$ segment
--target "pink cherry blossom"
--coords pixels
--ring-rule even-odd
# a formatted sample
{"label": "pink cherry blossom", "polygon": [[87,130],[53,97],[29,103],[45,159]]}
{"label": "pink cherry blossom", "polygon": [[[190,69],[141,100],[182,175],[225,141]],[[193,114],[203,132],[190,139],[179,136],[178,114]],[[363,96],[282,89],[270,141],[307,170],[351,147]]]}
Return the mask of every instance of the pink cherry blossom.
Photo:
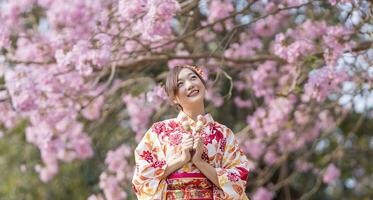
{"label": "pink cherry blossom", "polygon": [[241,58],[246,58],[246,57],[255,55],[256,51],[261,50],[263,45],[260,39],[251,35],[242,33],[240,35],[240,43],[235,43],[231,44],[229,48],[225,50],[224,54],[226,57]]}
{"label": "pink cherry blossom", "polygon": [[349,76],[346,71],[342,69],[340,70],[335,69],[332,67],[326,67],[328,66],[321,68],[316,70],[311,73],[308,82],[304,85],[305,93],[302,98],[303,101],[309,101],[310,99],[314,99],[317,101],[321,102],[325,100],[328,94],[338,91],[339,85],[340,84],[344,81],[348,80]]}
{"label": "pink cherry blossom", "polygon": [[[126,144],[123,144],[116,149],[109,151],[106,157],[105,162],[107,165],[107,169],[100,175],[100,179],[99,186],[102,191],[105,198],[106,199],[119,200],[127,198],[127,194],[122,188],[125,184],[127,180],[127,182],[131,180],[134,171],[134,167],[130,167],[128,160],[132,155],[133,150]],[[91,198],[104,198],[99,194],[98,197],[94,196]]]}
{"label": "pink cherry blossom", "polygon": [[297,160],[296,162],[296,166],[297,170],[302,172],[306,172],[311,170],[313,166],[311,163],[301,160]]}
{"label": "pink cherry blossom", "polygon": [[222,106],[224,102],[223,98],[218,92],[218,91],[210,89],[211,90],[206,90],[205,99],[212,102],[214,106],[218,107]]}
{"label": "pink cherry blossom", "polygon": [[[117,148],[109,150],[103,163],[105,167],[100,177],[99,194],[90,196],[89,200],[124,199],[133,196],[127,193],[132,175],[133,144],[127,143],[133,139],[138,142],[156,117],[154,113],[167,102],[165,90],[159,84],[167,67],[184,64],[200,64],[209,76],[203,77],[208,84],[206,99],[212,107],[206,106],[206,112],[213,107],[231,106],[239,110],[229,114],[238,114],[232,119],[227,119],[238,132],[240,146],[259,169],[278,164],[283,155],[289,153],[295,156],[286,161],[297,173],[308,172],[318,176],[319,170],[313,157],[299,159],[305,148],[324,137],[340,137],[329,133],[337,128],[337,119],[348,109],[342,110],[334,101],[342,92],[344,82],[352,80],[361,88],[371,85],[372,75],[359,68],[369,68],[371,54],[363,44],[369,35],[365,24],[359,25],[365,18],[344,21],[347,9],[355,19],[356,14],[367,16],[368,1],[330,0],[329,4],[300,0],[246,1],[217,0],[211,1],[143,0],[100,0],[96,1],[50,0],[9,0],[0,2],[0,114],[0,136],[4,140],[15,130],[24,130],[26,142],[35,146],[40,154],[40,161],[34,168],[43,182],[51,181],[58,173],[61,164],[91,158],[95,153],[92,145],[96,143],[93,129],[109,120],[103,111],[120,110],[120,115],[111,117],[120,119],[120,125],[130,128],[128,137]],[[323,179],[326,184],[334,183],[343,172],[331,163],[324,171]],[[275,199],[275,193],[264,187],[254,188],[254,199]],[[260,185],[278,184],[276,177]],[[232,79],[217,75],[223,69]],[[253,173],[254,180],[262,180],[261,173]],[[228,82],[233,85],[230,99],[226,92],[229,88]],[[360,57],[366,57],[367,63],[360,66]],[[354,59],[342,62],[347,54]],[[235,120],[246,117],[246,124]],[[117,97],[125,105],[117,104]],[[142,77],[147,77],[143,84]]]}
{"label": "pink cherry blossom", "polygon": [[103,96],[99,96],[94,99],[92,103],[91,101],[86,108],[82,111],[83,116],[88,119],[91,120],[96,120],[100,118],[102,106],[103,106],[105,98]]}
{"label": "pink cherry blossom", "polygon": [[274,16],[269,16],[268,18],[262,19],[258,21],[254,24],[254,30],[257,35],[266,37],[275,34],[280,26],[280,23],[282,19],[282,15],[278,15]]}
{"label": "pink cherry blossom", "polygon": [[88,198],[88,200],[104,200],[104,198],[100,195],[90,195]]}
{"label": "pink cherry blossom", "polygon": [[265,149],[265,145],[259,141],[258,140],[256,141],[252,140],[248,140],[242,145],[244,145],[244,149],[243,150],[248,153],[249,153],[250,156],[256,160],[258,160],[263,153]]}
{"label": "pink cherry blossom", "polygon": [[153,41],[162,39],[164,37],[171,34],[171,27],[170,23],[173,16],[176,12],[180,10],[180,6],[178,2],[174,0],[168,0],[164,1],[156,0],[152,0],[148,2],[149,4],[148,12],[147,12],[142,21],[135,25],[135,30],[141,33],[144,39]]}
{"label": "pink cherry blossom", "polygon": [[[179,65],[192,65],[193,63],[193,61],[189,59],[173,59],[168,61],[168,67],[171,68],[172,68]],[[181,50],[177,52],[176,55],[181,56],[185,56],[189,55],[189,52],[184,50]]]}
{"label": "pink cherry blossom", "polygon": [[108,166],[108,170],[112,171],[113,172],[117,172],[125,170],[125,167],[129,164],[123,159],[131,156],[132,152],[132,151],[129,146],[123,144],[123,145],[114,151],[109,151],[107,154],[106,160],[105,161]]}
{"label": "pink cherry blossom", "polygon": [[211,1],[210,6],[209,4],[209,9],[208,22],[210,23],[226,17],[232,12],[234,11],[234,8],[232,4],[229,0],[217,0],[215,1]]}
{"label": "pink cherry blossom", "polygon": [[252,104],[250,100],[246,100],[242,99],[238,96],[237,95],[234,99],[234,103],[235,103],[237,107],[242,108],[249,108],[253,105]]}
{"label": "pink cherry blossom", "polygon": [[272,200],[274,197],[274,193],[269,190],[268,189],[264,187],[261,187],[257,189],[257,190],[253,196],[253,200]]}
{"label": "pink cherry blossom", "polygon": [[130,124],[132,129],[136,132],[138,136],[137,138],[140,139],[143,134],[144,134],[148,127],[147,128],[150,118],[151,114],[153,113],[154,109],[151,105],[146,102],[144,93],[138,97],[134,97],[130,95],[123,96],[123,100],[126,104],[128,112],[130,116]]}
{"label": "pink cherry blossom", "polygon": [[315,51],[315,47],[314,47],[313,43],[306,38],[302,40],[297,40],[291,43],[287,40],[292,40],[289,38],[292,34],[292,30],[288,30],[288,31],[285,36],[283,33],[276,35],[274,44],[273,49],[274,54],[275,54],[291,63],[295,62],[303,56],[313,52]]}
{"label": "pink cherry blossom", "polygon": [[14,109],[13,111],[12,105],[8,102],[3,102],[1,103],[0,104],[0,112],[2,113],[0,116],[0,125],[1,125],[8,129],[14,128],[17,124],[17,120],[18,122],[20,118],[19,113],[18,115]]}
{"label": "pink cherry blossom", "polygon": [[126,20],[133,18],[135,18],[140,15],[146,12],[148,8],[149,4],[149,0],[120,0],[118,4],[118,11],[120,11],[119,14]]}
{"label": "pink cherry blossom", "polygon": [[331,184],[333,183],[337,180],[341,173],[339,169],[333,164],[329,164],[325,171],[323,175],[323,182],[327,184]]}
{"label": "pink cherry blossom", "polygon": [[352,0],[329,0],[330,4],[334,6],[338,3],[349,3],[354,1]]}
{"label": "pink cherry blossom", "polygon": [[126,199],[127,195],[127,193],[121,189],[120,185],[118,181],[114,176],[110,175],[103,175],[103,173],[100,177],[100,188],[102,189],[106,199],[111,200],[121,200]]}
{"label": "pink cherry blossom", "polygon": [[3,27],[0,27],[0,49],[5,48],[9,48],[10,46],[10,38],[9,40],[10,35],[9,37],[10,32]]}
{"label": "pink cherry blossom", "polygon": [[156,85],[151,91],[147,92],[146,97],[148,102],[152,104],[155,107],[153,108],[157,108],[164,102],[168,99],[167,96],[167,92],[166,94],[165,88],[159,85]]}
{"label": "pink cherry blossom", "polygon": [[265,160],[266,164],[271,165],[273,165],[278,161],[279,157],[275,152],[271,151],[267,151],[264,156],[264,162]]}

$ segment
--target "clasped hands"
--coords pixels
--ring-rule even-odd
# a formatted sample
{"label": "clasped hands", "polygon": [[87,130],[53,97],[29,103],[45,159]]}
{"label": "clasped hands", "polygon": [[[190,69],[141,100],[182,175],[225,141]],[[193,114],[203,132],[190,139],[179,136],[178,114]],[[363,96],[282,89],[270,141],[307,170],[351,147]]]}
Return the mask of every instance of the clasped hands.
{"label": "clasped hands", "polygon": [[181,159],[184,164],[188,163],[190,161],[195,164],[203,161],[201,157],[204,150],[204,146],[203,141],[201,136],[197,136],[187,135],[185,138],[184,136],[181,145],[182,152],[181,153]]}

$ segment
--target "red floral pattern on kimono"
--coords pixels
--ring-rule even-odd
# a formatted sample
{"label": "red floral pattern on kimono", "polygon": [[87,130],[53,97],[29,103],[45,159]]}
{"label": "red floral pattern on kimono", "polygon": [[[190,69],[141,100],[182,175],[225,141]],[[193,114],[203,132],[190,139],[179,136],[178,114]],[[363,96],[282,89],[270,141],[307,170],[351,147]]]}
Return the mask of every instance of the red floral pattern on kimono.
{"label": "red floral pattern on kimono", "polygon": [[182,138],[189,134],[196,135],[195,131],[196,123],[190,118],[187,119],[191,127],[191,131],[185,131],[180,121],[182,120],[182,111],[176,118],[170,119],[159,122],[153,124],[151,128],[147,131],[135,150],[135,155],[136,167],[132,182],[134,191],[139,200],[163,200],[184,199],[205,200],[209,199],[220,200],[237,200],[248,199],[245,193],[246,183],[249,171],[250,165],[246,157],[240,149],[232,131],[225,126],[214,121],[209,113],[204,116],[205,122],[203,129],[199,132],[204,138],[205,151],[202,155],[203,159],[216,169],[219,183],[219,187],[215,186],[211,181],[207,179],[199,169],[193,164],[189,162],[166,178],[161,179],[168,165],[167,161],[175,158],[181,156],[181,144]]}

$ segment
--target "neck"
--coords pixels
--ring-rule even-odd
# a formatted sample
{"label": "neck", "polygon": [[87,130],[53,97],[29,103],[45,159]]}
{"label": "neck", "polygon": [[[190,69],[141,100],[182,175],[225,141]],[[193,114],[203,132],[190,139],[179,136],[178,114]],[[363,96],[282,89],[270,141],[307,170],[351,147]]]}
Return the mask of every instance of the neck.
{"label": "neck", "polygon": [[195,121],[197,121],[197,116],[199,115],[203,115],[205,114],[205,110],[203,102],[201,105],[200,103],[200,105],[189,108],[187,108],[187,107],[183,109],[183,112]]}

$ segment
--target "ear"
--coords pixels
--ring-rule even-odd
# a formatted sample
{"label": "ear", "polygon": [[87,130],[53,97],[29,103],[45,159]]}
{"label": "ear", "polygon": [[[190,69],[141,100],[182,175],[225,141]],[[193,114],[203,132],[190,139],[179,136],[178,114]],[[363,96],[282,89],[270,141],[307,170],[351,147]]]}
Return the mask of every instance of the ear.
{"label": "ear", "polygon": [[174,104],[178,104],[178,102],[176,98],[176,97],[172,99],[172,101]]}

